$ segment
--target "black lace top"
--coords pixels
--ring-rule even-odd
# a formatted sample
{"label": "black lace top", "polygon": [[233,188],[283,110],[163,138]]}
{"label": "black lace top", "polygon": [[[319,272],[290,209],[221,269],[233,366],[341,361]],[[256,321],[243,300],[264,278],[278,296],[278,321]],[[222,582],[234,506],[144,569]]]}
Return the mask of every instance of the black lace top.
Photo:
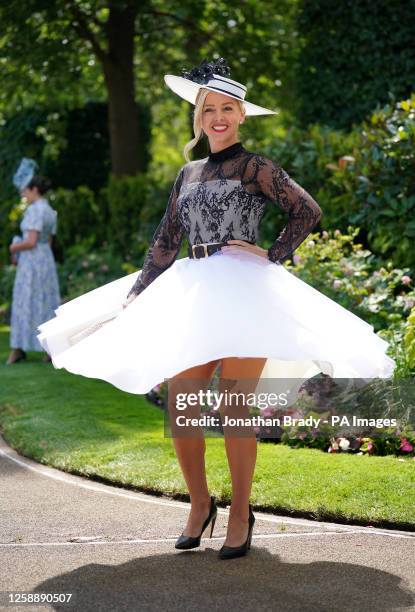
{"label": "black lace top", "polygon": [[268,251],[268,257],[272,262],[279,264],[292,257],[294,251],[306,238],[321,218],[323,212],[316,201],[275,162],[259,154],[248,151],[238,142],[220,151],[210,154],[207,158],[186,163],[178,173],[170,195],[165,213],[154,234],[139,276],[127,296],[138,295],[159,275],[175,261],[185,234],[190,245],[211,242],[224,242],[230,239],[238,239],[253,242],[257,241],[259,225],[268,200],[282,208],[288,215],[288,222]]}

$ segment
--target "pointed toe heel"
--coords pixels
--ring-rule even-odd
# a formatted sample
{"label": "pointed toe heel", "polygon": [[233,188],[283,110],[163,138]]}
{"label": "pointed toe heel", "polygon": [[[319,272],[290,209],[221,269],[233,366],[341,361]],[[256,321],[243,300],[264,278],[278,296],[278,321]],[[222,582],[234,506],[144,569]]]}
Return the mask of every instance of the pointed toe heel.
{"label": "pointed toe heel", "polygon": [[245,555],[251,547],[252,534],[253,528],[255,521],[255,517],[252,511],[252,507],[253,506],[249,505],[248,533],[246,541],[241,545],[236,547],[232,547],[223,545],[219,552],[219,559],[229,559],[239,557]]}
{"label": "pointed toe heel", "polygon": [[210,533],[210,537],[212,537],[214,527],[217,515],[217,508],[215,498],[214,496],[211,496],[211,504],[209,514],[202,527],[201,531],[199,535],[194,537],[181,534],[177,540],[175,544],[175,549],[185,550],[192,549],[200,546],[201,537],[203,533],[208,526],[211,521],[212,521],[211,529]]}

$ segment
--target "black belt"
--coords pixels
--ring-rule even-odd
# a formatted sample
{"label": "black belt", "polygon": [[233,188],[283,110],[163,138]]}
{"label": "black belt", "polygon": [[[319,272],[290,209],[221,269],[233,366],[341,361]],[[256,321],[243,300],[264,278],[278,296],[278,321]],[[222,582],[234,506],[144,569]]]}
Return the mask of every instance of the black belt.
{"label": "black belt", "polygon": [[[197,244],[189,246],[188,250],[188,254],[189,258],[200,258],[209,256],[220,250],[224,246],[229,246],[228,242],[218,242],[216,243],[207,243]],[[255,242],[245,240],[245,242],[249,242],[251,244],[255,244]]]}
{"label": "black belt", "polygon": [[209,243],[197,244],[189,246],[188,250],[188,254],[189,258],[200,258],[209,256],[220,250],[222,246],[227,246],[227,242],[219,242],[217,243]]}

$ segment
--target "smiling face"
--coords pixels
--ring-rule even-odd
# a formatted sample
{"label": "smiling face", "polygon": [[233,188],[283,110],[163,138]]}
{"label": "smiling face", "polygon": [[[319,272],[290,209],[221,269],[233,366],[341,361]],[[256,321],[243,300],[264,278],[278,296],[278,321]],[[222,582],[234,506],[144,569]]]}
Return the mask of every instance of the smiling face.
{"label": "smiling face", "polygon": [[245,115],[241,110],[237,100],[224,94],[213,92],[209,92],[204,102],[202,114],[202,128],[209,140],[210,148],[212,152],[218,151],[231,145],[239,140],[238,131],[240,123],[244,121]]}

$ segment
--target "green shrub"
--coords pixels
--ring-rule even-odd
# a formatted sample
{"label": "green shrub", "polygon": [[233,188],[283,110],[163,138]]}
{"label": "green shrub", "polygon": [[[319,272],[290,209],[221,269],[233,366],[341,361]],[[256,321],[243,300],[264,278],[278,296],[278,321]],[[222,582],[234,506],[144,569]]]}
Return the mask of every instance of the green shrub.
{"label": "green shrub", "polygon": [[92,248],[91,242],[85,241],[67,249],[67,253],[64,262],[58,265],[58,270],[62,302],[68,301],[100,286],[122,277],[128,273],[123,263],[121,256],[114,251],[114,247],[105,243],[100,247]]}
{"label": "green shrub", "polygon": [[108,232],[107,237],[121,254],[125,255],[131,251],[131,242],[139,230],[140,224],[139,220],[141,211],[145,205],[149,194],[147,174],[138,174],[137,176],[119,178],[112,175],[110,176],[107,187],[102,190],[101,195],[107,201],[108,211]]}
{"label": "green shrub", "polygon": [[9,323],[10,319],[10,311],[12,296],[13,285],[16,271],[16,267],[10,264],[3,267],[0,274],[0,322]]}
{"label": "green shrub", "polygon": [[358,211],[352,218],[353,223],[363,226],[367,232],[369,245],[373,251],[385,257],[393,257],[395,265],[415,265],[413,243],[415,235],[415,93],[410,99],[402,101],[393,106],[388,105],[380,111],[373,114],[369,120],[363,124],[361,153],[356,162],[355,174],[357,181],[351,193],[354,202],[359,205]]}
{"label": "green shrub", "polygon": [[[412,247],[415,231],[415,93],[411,98],[389,105],[373,113],[359,126],[355,126],[351,132],[336,131],[316,125],[303,130],[295,128],[289,130],[285,138],[275,142],[265,153],[284,167],[286,171],[312,195],[321,206],[324,213],[319,225],[323,230],[337,228],[345,233],[350,224],[360,227],[360,240],[365,247],[386,261],[392,258],[396,266],[415,267],[415,251]],[[265,215],[261,231],[268,247],[277,235],[275,219],[282,223],[286,221],[286,215],[272,209]]]}
{"label": "green shrub", "polygon": [[58,213],[57,235],[54,239],[54,251],[59,261],[64,261],[64,260],[69,249],[74,245],[87,241],[91,244],[97,245],[105,239],[105,210],[100,209],[94,192],[89,188],[85,186],[81,186],[74,190],[59,189],[51,193],[49,200],[52,207],[56,209]]}
{"label": "green shrub", "polygon": [[[343,234],[337,229],[333,232],[312,233],[306,241],[297,249],[292,262],[288,260],[286,264],[287,269],[312,286],[373,326],[375,331],[390,344],[387,352],[396,362],[397,366],[394,375],[398,378],[414,375],[415,367],[412,357],[412,345],[409,339],[406,346],[403,341],[408,318],[415,304],[414,280],[409,274],[409,268],[394,268],[391,261],[384,266],[383,261],[368,250],[362,248],[362,244],[354,241],[360,229],[349,226],[349,234]],[[408,339],[411,333],[408,329]]]}
{"label": "green shrub", "polygon": [[[123,254],[124,258],[127,262],[133,262],[130,266],[131,272],[142,266],[143,260],[156,230],[164,214],[173,184],[173,180],[161,181],[157,176],[149,175],[138,175],[137,180],[123,179],[115,179],[114,184],[114,190],[108,190],[106,194],[113,211],[112,217],[109,223],[113,235],[115,226],[118,226],[118,235],[117,246]],[[187,239],[184,238],[177,258],[187,256]],[[118,214],[118,210],[125,211]],[[113,239],[109,237],[109,242]]]}
{"label": "green shrub", "polygon": [[391,261],[384,266],[384,262],[368,250],[363,248],[360,242],[355,241],[360,229],[349,225],[349,232],[344,234],[337,229],[332,232],[324,231],[320,234],[312,233],[307,240],[302,243],[294,255],[292,263],[290,259],[286,264],[288,270],[293,272],[303,280],[335,301],[373,325],[376,331],[392,326],[402,326],[415,303],[414,283],[407,268],[394,268]]}

